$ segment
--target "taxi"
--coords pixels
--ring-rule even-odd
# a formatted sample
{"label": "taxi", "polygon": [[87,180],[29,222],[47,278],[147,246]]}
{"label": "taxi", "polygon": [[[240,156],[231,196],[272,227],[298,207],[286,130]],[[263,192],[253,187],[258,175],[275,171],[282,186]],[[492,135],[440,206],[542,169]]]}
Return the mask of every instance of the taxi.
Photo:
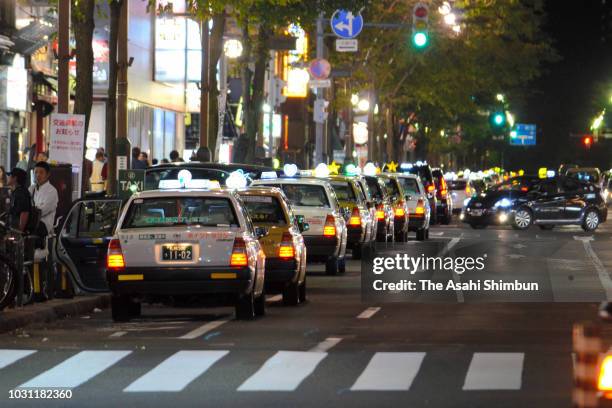
{"label": "taxi", "polygon": [[370,246],[375,238],[373,216],[368,207],[365,195],[358,183],[354,178],[346,176],[330,176],[329,181],[335,192],[340,205],[344,210],[348,217],[347,228],[347,245],[352,251],[352,255],[354,259],[361,259],[362,248]]}
{"label": "taxi", "polygon": [[387,194],[390,198],[391,205],[393,209],[395,242],[406,242],[408,238],[409,226],[409,208],[405,198],[405,194],[402,186],[398,179],[397,175],[389,173],[385,173],[378,176],[385,186]]}
{"label": "taxi", "polygon": [[426,189],[419,177],[417,175],[406,173],[393,174],[401,186],[403,192],[409,215],[408,228],[409,232],[415,232],[417,240],[422,241],[429,238],[429,234],[431,215],[432,211],[430,207]]}
{"label": "taxi", "polygon": [[375,208],[374,215],[377,221],[375,232],[377,242],[393,242],[395,237],[394,230],[394,211],[391,200],[388,194],[385,186],[381,179],[374,175],[365,175],[358,179],[359,183],[368,191]]}
{"label": "taxi", "polygon": [[303,235],[307,250],[307,261],[312,262],[324,262],[326,267],[326,274],[333,275],[346,272],[345,258],[347,242],[347,233],[346,222],[343,216],[341,207],[330,183],[324,179],[298,176],[295,171],[289,174],[285,171],[285,175],[279,178],[272,175],[267,175],[263,178],[252,183],[252,187],[261,186],[276,187],[281,188],[289,201],[299,224],[308,223],[308,229],[303,228]]}
{"label": "taxi", "polygon": [[148,191],[134,194],[123,207],[107,251],[106,276],[111,295],[112,318],[116,321],[125,321],[140,314],[140,304],[144,299],[153,298],[195,296],[216,306],[228,304],[235,305],[236,318],[248,320],[265,314],[265,254],[259,241],[266,233],[265,229],[253,226],[248,213],[237,193],[226,189],[188,188]]}
{"label": "taxi", "polygon": [[[294,306],[306,301],[306,248],[300,228],[284,194],[279,188],[259,187],[254,187],[238,192],[255,226],[267,229],[267,234],[259,240],[266,256],[266,275],[265,283],[266,293],[282,293],[283,304]],[[307,229],[309,224],[303,223],[302,228]]]}

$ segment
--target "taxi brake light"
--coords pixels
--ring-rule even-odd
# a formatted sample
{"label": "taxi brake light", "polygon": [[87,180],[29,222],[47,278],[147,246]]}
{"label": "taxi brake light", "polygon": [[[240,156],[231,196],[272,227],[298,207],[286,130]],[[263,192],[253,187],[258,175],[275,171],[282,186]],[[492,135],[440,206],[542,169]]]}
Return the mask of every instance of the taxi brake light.
{"label": "taxi brake light", "polygon": [[381,205],[378,205],[376,211],[376,216],[377,220],[381,221],[385,219],[384,205],[383,207],[382,203]]}
{"label": "taxi brake light", "polygon": [[446,196],[448,191],[447,188],[447,184],[445,180],[443,178],[441,181],[441,194],[442,196]]}
{"label": "taxi brake light", "polygon": [[417,203],[417,206],[415,210],[415,215],[420,217],[424,215],[425,211],[424,203],[422,199],[419,199]]}
{"label": "taxi brake light", "polygon": [[248,266],[248,258],[247,256],[246,245],[243,238],[235,238],[232,252],[230,260],[230,267],[243,267]]}
{"label": "taxi brake light", "polygon": [[429,193],[433,193],[435,189],[435,186],[432,184],[428,184],[427,187],[427,192]]}
{"label": "taxi brake light", "polygon": [[612,355],[606,355],[601,364],[598,376],[597,387],[598,391],[602,391],[607,392],[605,397],[609,398],[608,394],[612,391]]}
{"label": "taxi brake light", "polygon": [[404,201],[400,201],[397,206],[395,210],[395,217],[403,217],[407,214],[406,213],[404,206]]}
{"label": "taxi brake light", "polygon": [[278,257],[284,259],[291,259],[295,257],[295,251],[291,234],[287,232],[285,232],[282,237],[281,243],[279,248],[279,252]]}
{"label": "taxi brake light", "polygon": [[334,217],[331,215],[327,215],[323,231],[323,235],[328,237],[332,236],[336,237],[336,230]]}
{"label": "taxi brake light", "polygon": [[107,255],[107,268],[110,269],[116,270],[125,268],[125,263],[119,239],[112,239],[109,244]]}
{"label": "taxi brake light", "polygon": [[350,218],[349,221],[349,226],[356,227],[360,227],[361,225],[361,219],[360,212],[358,207],[354,207]]}

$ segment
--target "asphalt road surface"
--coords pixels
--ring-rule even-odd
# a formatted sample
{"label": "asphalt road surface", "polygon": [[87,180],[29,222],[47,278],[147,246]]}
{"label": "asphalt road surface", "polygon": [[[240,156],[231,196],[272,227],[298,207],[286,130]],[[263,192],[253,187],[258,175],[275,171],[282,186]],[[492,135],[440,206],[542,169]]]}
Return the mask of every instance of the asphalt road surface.
{"label": "asphalt road surface", "polygon": [[[487,274],[497,277],[534,275],[539,282],[546,283],[551,298],[542,302],[500,303],[470,302],[470,295],[454,293],[442,302],[384,303],[361,301],[361,262],[349,261],[345,276],[325,277],[322,266],[309,266],[307,303],[295,308],[281,306],[280,297],[269,296],[266,317],[250,322],[233,320],[232,309],[171,308],[144,305],[142,318],[123,324],[114,324],[106,310],[0,336],[0,406],[108,406],[323,407],[340,406],[363,407],[401,406],[420,407],[570,407],[572,384],[571,328],[575,322],[597,318],[597,299],[612,296],[612,223],[589,235],[572,226],[543,232],[537,227],[523,233],[506,228],[475,230],[456,224],[431,229],[431,237],[438,247],[466,256],[487,255]],[[71,400],[9,400],[9,392],[20,387],[72,389]],[[573,296],[568,280],[592,297]],[[431,244],[414,242],[407,245],[425,248]]]}

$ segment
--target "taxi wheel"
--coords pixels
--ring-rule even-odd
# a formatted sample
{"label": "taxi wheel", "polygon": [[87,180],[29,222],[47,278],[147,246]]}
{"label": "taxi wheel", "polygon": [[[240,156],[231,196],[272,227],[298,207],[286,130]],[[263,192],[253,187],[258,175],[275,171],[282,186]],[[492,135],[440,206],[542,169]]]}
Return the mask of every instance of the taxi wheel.
{"label": "taxi wheel", "polygon": [[524,207],[520,208],[516,211],[512,220],[512,228],[516,230],[526,230],[530,227],[533,222],[533,217],[531,211]]}
{"label": "taxi wheel", "polygon": [[346,271],[346,258],[342,258],[342,259],[338,261],[338,271],[340,274],[344,274]]}
{"label": "taxi wheel", "polygon": [[240,320],[250,320],[254,319],[255,315],[255,303],[254,294],[252,290],[250,293],[239,297],[235,307],[236,318]]}
{"label": "taxi wheel", "polygon": [[306,302],[306,277],[303,282],[299,287],[299,302],[302,303]]}
{"label": "taxi wheel", "polygon": [[598,227],[600,223],[600,220],[599,215],[597,211],[591,209],[587,211],[585,215],[583,220],[582,227],[585,232],[590,232],[595,231]]}
{"label": "taxi wheel", "polygon": [[426,238],[426,230],[422,229],[418,230],[417,229],[416,235],[416,239],[419,241],[424,241]]}
{"label": "taxi wheel", "polygon": [[113,295],[111,298],[111,313],[113,321],[118,322],[125,322],[130,320],[131,314],[130,306],[131,302],[129,298],[130,297],[118,295]]}
{"label": "taxi wheel", "polygon": [[337,275],[338,273],[338,267],[339,265],[338,258],[334,257],[327,260],[326,263],[325,269],[326,275]]}
{"label": "taxi wheel", "polygon": [[287,306],[296,306],[299,304],[300,290],[300,286],[298,282],[292,282],[283,289],[282,297],[283,299],[283,304]]}

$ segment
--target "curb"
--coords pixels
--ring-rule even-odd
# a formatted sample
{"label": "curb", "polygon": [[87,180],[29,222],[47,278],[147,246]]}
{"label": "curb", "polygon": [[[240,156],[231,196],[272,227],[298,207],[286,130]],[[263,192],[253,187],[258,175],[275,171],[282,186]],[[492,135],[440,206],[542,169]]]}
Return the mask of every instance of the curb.
{"label": "curb", "polygon": [[56,299],[49,301],[26,306],[20,309],[6,309],[0,312],[0,333],[6,333],[29,325],[33,323],[45,323],[52,322],[65,317],[83,314],[90,312],[97,308],[103,309],[109,307],[110,303],[110,294],[104,294],[98,295],[79,296],[72,299]]}

